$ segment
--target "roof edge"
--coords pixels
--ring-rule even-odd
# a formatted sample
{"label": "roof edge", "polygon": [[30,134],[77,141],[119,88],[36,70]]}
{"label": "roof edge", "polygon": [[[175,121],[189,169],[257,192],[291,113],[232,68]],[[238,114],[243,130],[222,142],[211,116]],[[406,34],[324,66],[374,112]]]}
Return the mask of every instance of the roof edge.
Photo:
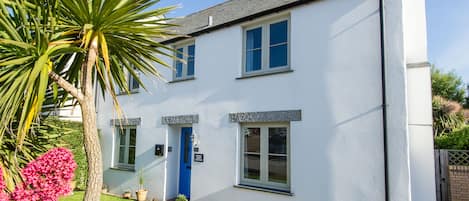
{"label": "roof edge", "polygon": [[268,15],[279,12],[298,6],[320,0],[300,0],[295,2],[287,4],[274,8],[250,15],[234,20],[228,22],[213,26],[187,34],[184,36],[180,36],[170,39],[159,42],[166,45],[170,44],[175,43],[179,41],[184,40],[188,38],[187,36],[193,37],[197,36],[217,30],[237,24],[239,24],[248,21],[254,20],[254,19]]}

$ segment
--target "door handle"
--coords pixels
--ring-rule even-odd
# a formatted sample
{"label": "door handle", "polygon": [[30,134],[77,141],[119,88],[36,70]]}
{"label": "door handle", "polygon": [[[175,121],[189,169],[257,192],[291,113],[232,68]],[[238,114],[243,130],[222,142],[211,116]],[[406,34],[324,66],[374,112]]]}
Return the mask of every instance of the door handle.
{"label": "door handle", "polygon": [[187,169],[191,170],[191,166],[186,166]]}

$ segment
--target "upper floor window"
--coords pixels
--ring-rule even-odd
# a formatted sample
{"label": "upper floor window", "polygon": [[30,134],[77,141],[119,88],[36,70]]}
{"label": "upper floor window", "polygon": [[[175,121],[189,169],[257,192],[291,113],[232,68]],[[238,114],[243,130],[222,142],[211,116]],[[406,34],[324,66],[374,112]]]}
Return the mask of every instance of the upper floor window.
{"label": "upper floor window", "polygon": [[195,44],[191,44],[189,45],[179,46],[175,49],[177,50],[176,57],[181,60],[176,60],[175,63],[175,70],[173,74],[173,80],[179,80],[188,79],[194,77],[195,71]]}
{"label": "upper floor window", "polygon": [[[131,73],[127,71],[127,82],[126,84],[129,91],[129,93],[135,93],[139,91],[140,85],[136,78],[134,78],[134,77]],[[119,94],[127,94],[126,90],[124,88],[120,88],[119,90]],[[137,75],[140,74],[135,70],[134,70]]]}
{"label": "upper floor window", "polygon": [[261,72],[271,72],[281,70],[289,69],[289,19],[283,18],[278,20],[272,21],[258,25],[250,26],[245,29],[244,36],[245,40],[244,49],[244,63],[243,74],[249,74]]}
{"label": "upper floor window", "polygon": [[135,76],[132,76],[129,72],[128,83],[128,87],[130,92],[134,92],[139,90],[138,89],[140,88],[140,85],[138,81],[133,77]]}

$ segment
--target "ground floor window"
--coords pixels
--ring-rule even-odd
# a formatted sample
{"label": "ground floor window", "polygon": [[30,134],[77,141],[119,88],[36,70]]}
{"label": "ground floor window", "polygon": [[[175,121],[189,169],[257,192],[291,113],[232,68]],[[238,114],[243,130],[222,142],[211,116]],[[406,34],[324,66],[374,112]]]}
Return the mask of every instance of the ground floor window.
{"label": "ground floor window", "polygon": [[289,124],[285,123],[267,124],[263,123],[255,124],[249,123],[251,124],[243,124],[241,131],[241,165],[240,180],[241,184],[246,185],[265,188],[289,191],[290,187],[290,183],[289,168],[290,164],[289,153]]}
{"label": "ground floor window", "polygon": [[117,162],[116,164],[118,168],[121,168],[134,169],[135,162],[136,148],[136,139],[137,131],[135,127],[120,127],[120,126],[116,128],[117,132],[116,141],[117,148],[116,149]]}

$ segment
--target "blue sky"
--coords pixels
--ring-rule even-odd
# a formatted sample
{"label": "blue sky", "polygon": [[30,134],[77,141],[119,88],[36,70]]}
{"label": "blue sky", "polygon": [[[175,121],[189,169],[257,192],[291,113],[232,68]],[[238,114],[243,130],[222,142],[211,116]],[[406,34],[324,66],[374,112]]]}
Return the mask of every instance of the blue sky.
{"label": "blue sky", "polygon": [[[427,6],[428,52],[430,62],[438,67],[447,71],[454,71],[463,78],[466,83],[469,83],[469,0],[426,0]],[[181,7],[170,13],[170,17],[184,16],[189,14],[209,7],[225,1],[226,0],[162,0],[157,6],[179,5]]]}
{"label": "blue sky", "polygon": [[226,0],[161,0],[160,2],[156,4],[157,7],[168,6],[176,5],[181,6],[167,16],[171,17],[176,17],[185,16],[192,13],[196,12],[220,3],[224,2]]}
{"label": "blue sky", "polygon": [[469,83],[469,0],[426,0],[427,4],[427,15],[428,45],[429,61],[439,68],[444,69],[448,71],[453,70],[459,75],[462,76],[466,83]]}

